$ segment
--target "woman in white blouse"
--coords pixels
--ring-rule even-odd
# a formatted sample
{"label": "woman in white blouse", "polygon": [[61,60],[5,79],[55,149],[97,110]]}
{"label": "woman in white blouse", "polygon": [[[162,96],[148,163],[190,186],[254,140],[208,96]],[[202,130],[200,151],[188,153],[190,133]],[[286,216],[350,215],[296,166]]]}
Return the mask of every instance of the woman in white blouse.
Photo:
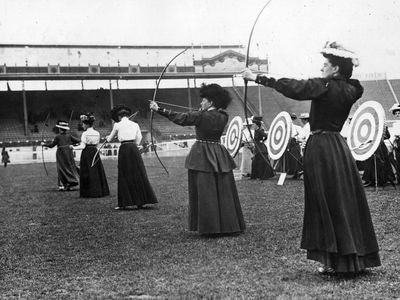
{"label": "woman in white blouse", "polygon": [[87,198],[101,197],[109,195],[109,189],[106,177],[101,159],[98,157],[96,162],[92,168],[91,166],[93,158],[97,151],[97,146],[100,141],[100,135],[98,131],[94,130],[93,125],[95,118],[92,112],[81,116],[80,117],[85,130],[82,134],[80,147],[83,148],[81,155],[80,166],[80,196]]}
{"label": "woman in white blouse", "polygon": [[107,137],[107,141],[111,142],[116,136],[121,143],[118,154],[118,206],[114,209],[122,210],[135,206],[139,209],[145,205],[157,203],[157,199],[150,183],[148,179],[146,169],[137,145],[139,145],[142,139],[142,135],[138,124],[129,120],[131,109],[123,105],[118,105],[113,108],[111,112],[111,118],[115,121],[111,134]]}

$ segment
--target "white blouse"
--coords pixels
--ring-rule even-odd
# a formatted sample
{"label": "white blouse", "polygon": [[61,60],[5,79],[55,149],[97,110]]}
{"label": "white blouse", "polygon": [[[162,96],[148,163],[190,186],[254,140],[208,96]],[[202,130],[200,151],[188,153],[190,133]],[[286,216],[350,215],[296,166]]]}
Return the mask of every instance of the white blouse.
{"label": "white blouse", "polygon": [[400,136],[400,119],[398,122],[397,120],[393,122],[392,127],[391,134],[394,136]]}
{"label": "white blouse", "polygon": [[82,133],[81,138],[81,142],[79,146],[73,148],[76,149],[82,149],[86,147],[86,145],[97,145],[100,141],[100,133],[92,128],[92,126]]}
{"label": "white blouse", "polygon": [[109,136],[107,136],[107,142],[111,142],[117,134],[117,139],[121,142],[131,140],[135,140],[136,144],[139,145],[142,139],[142,136],[140,128],[138,124],[134,122],[129,120],[127,117],[123,117],[120,122],[114,123],[113,129],[112,130]]}
{"label": "white blouse", "polygon": [[296,139],[297,140],[298,140],[302,133],[302,127],[301,127],[298,125],[292,123],[292,132],[291,137]]}

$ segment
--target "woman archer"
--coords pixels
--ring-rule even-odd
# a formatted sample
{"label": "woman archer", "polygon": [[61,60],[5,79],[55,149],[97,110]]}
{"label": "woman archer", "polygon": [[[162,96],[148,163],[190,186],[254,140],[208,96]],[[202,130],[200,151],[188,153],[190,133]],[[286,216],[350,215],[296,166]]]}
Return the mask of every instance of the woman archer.
{"label": "woman archer", "polygon": [[289,98],[296,100],[311,100],[310,119],[309,118],[311,133],[306,145],[304,155],[304,170],[305,204],[301,248],[307,249],[307,258],[323,263],[323,267],[317,270],[322,274],[333,274],[337,273],[358,274],[367,268],[380,266],[379,249],[364,189],[355,161],[345,140],[340,134],[342,127],[348,116],[352,106],[363,94],[363,88],[358,80],[351,79],[353,67],[358,65],[358,61],[353,52],[346,50],[340,43],[327,43],[321,52],[324,58],[321,77],[304,80],[285,78],[277,79],[263,75],[257,75],[248,69],[242,73],[243,78],[274,89]]}
{"label": "woman archer", "polygon": [[159,107],[156,102],[151,101],[149,108],[177,124],[183,126],[195,126],[196,134],[196,141],[192,147],[185,161],[185,166],[188,170],[189,200],[189,230],[204,235],[211,235],[240,233],[245,230],[245,224],[232,170],[237,166],[226,149],[220,142],[221,136],[228,121],[228,115],[225,110],[231,101],[231,97],[227,91],[217,84],[203,84],[200,89],[201,105],[201,110],[185,113],[179,113]]}

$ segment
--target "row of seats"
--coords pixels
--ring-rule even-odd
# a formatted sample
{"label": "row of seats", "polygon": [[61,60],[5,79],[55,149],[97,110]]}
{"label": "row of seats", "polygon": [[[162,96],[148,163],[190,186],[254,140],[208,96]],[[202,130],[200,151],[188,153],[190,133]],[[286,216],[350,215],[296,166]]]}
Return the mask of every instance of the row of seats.
{"label": "row of seats", "polygon": [[[56,124],[57,118],[50,119],[46,128],[42,122],[37,124],[39,132],[30,132],[25,136],[23,123],[20,113],[16,114],[16,95],[4,100],[0,104],[0,142],[14,142],[39,141],[43,138],[50,141],[54,136],[53,128]],[[264,122],[267,128],[278,113],[282,111],[294,112],[298,114],[310,111],[310,101],[294,101],[271,89],[254,86],[249,86],[247,94],[247,98],[253,111],[247,114],[252,115],[260,115],[259,107],[261,107]],[[94,111],[98,119],[95,126],[103,138],[111,131],[112,124],[110,119],[98,117],[105,115],[105,111],[109,112],[108,93],[92,91],[92,94],[87,91],[82,91],[82,97],[89,99],[87,103],[78,98],[79,92],[70,95],[73,100],[68,101],[66,95],[62,96],[58,106],[62,107],[68,104],[82,111]],[[367,81],[361,82],[365,89],[363,97],[353,106],[353,111],[363,102],[371,100],[380,102],[386,111],[389,120],[394,118],[388,111],[395,101],[386,79],[377,81]],[[146,110],[146,114],[141,113],[136,119],[143,131],[149,131],[149,112],[144,99],[150,98],[151,90],[121,90],[114,94],[116,104],[126,104],[134,110],[136,106]],[[184,127],[174,124],[163,117],[156,114],[154,120],[153,127],[157,140],[166,140],[178,137],[192,137],[194,133],[194,127]],[[188,89],[161,89],[158,94],[158,98],[167,102],[182,106],[188,106]],[[234,99],[228,109],[230,117],[229,121],[236,116],[241,116],[244,120],[243,100],[243,87],[232,88],[228,86],[228,90]],[[33,98],[35,105],[28,105],[28,109],[47,111],[49,103],[54,103],[52,98],[60,95],[45,95],[50,99],[44,100],[37,95],[28,95],[28,99]],[[80,135],[78,128],[79,120],[76,111],[70,126],[73,133]],[[390,80],[394,93],[400,96],[400,80]],[[192,106],[197,106],[199,102],[196,95],[197,90],[191,89],[191,96]],[[185,112],[184,108],[169,107],[162,105],[168,108]],[[35,124],[29,124],[29,129],[33,129]],[[134,92],[136,101],[131,96]],[[97,99],[95,103],[92,98]]]}

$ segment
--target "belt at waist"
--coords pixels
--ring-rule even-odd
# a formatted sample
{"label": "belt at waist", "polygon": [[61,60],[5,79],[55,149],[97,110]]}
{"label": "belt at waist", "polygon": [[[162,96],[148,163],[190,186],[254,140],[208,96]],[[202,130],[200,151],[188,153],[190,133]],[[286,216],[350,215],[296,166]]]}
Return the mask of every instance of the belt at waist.
{"label": "belt at waist", "polygon": [[95,147],[98,145],[96,144],[86,144],[85,147]]}
{"label": "belt at waist", "polygon": [[216,144],[220,144],[220,141],[216,141],[206,140],[197,140],[196,138],[196,142],[205,143]]}
{"label": "belt at waist", "polygon": [[125,140],[127,141],[122,141],[121,144],[134,143],[135,143],[135,140]]}
{"label": "belt at waist", "polygon": [[336,134],[341,132],[335,131],[322,130],[318,129],[320,130],[311,131],[310,135],[325,134]]}

